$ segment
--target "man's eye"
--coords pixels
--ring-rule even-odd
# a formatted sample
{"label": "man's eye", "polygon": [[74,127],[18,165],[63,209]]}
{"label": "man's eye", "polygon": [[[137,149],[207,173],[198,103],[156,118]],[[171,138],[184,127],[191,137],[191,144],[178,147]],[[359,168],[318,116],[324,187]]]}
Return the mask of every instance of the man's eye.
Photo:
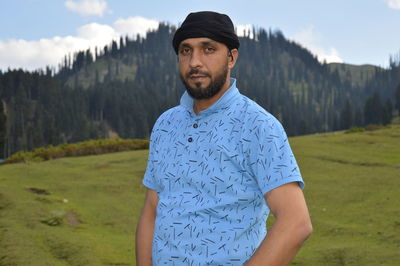
{"label": "man's eye", "polygon": [[182,48],[180,52],[181,54],[186,55],[190,53],[190,49],[188,48]]}
{"label": "man's eye", "polygon": [[216,50],[212,47],[206,47],[205,50],[207,53],[211,53],[215,51]]}

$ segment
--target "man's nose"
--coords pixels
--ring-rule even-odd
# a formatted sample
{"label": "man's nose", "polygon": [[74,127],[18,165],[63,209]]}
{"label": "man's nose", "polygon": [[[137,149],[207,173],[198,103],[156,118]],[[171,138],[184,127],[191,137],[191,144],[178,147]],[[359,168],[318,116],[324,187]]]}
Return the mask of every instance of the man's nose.
{"label": "man's nose", "polygon": [[192,55],[191,53],[190,61],[189,63],[191,68],[198,68],[202,66],[202,63],[201,52],[197,50],[193,50]]}

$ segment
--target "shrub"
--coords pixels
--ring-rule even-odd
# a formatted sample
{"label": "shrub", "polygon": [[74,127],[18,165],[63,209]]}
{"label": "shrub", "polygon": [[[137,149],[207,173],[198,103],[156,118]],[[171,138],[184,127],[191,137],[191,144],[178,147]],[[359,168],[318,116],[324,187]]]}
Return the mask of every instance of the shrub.
{"label": "shrub", "polygon": [[383,126],[374,124],[370,124],[366,126],[365,129],[367,131],[373,131],[378,130],[383,128]]}
{"label": "shrub", "polygon": [[346,134],[352,133],[363,132],[365,131],[365,128],[359,127],[353,127],[345,131]]}
{"label": "shrub", "polygon": [[101,139],[69,144],[63,144],[56,146],[50,145],[46,147],[40,147],[31,152],[23,151],[18,152],[6,159],[3,163],[13,163],[31,161],[37,161],[55,159],[65,157],[93,155],[115,152],[133,150],[148,149],[149,145],[149,140],[133,139],[125,139],[115,138],[113,139]]}

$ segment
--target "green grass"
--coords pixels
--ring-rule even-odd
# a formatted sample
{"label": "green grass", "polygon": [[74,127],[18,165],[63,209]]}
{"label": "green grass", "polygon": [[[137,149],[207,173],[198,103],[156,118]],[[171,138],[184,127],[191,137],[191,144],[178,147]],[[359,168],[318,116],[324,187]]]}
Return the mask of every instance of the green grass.
{"label": "green grass", "polygon": [[[134,260],[134,231],[144,197],[144,188],[141,184],[141,179],[145,168],[147,156],[147,150],[131,152],[122,152],[110,154],[72,158],[67,158],[37,163],[23,163],[11,165],[4,165],[0,167],[0,265],[131,265]],[[62,221],[61,225],[51,226],[43,222],[55,217]],[[41,191],[45,191],[50,194],[37,194]],[[35,193],[31,192],[32,188],[36,188]]]}
{"label": "green grass", "polygon": [[[0,265],[134,265],[134,232],[143,201],[145,190],[141,183],[147,160],[147,149],[93,156],[73,157],[41,162],[32,162],[4,165],[0,166]],[[400,125],[394,125],[389,128],[347,134],[340,132],[313,135],[291,138],[290,141],[306,183],[305,193],[314,227],[314,232],[293,261],[291,265],[400,265]]]}
{"label": "green grass", "polygon": [[400,265],[400,125],[380,130],[349,134],[341,132],[300,137],[291,140],[292,146],[301,168],[306,184],[305,194],[314,226],[314,232],[294,261],[293,265]]}

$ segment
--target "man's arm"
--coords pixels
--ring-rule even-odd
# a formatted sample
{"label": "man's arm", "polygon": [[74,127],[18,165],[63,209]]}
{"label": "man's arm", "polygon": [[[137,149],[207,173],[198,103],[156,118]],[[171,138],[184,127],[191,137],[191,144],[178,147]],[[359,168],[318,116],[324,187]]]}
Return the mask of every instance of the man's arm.
{"label": "man's arm", "polygon": [[158,196],[156,191],[148,189],[146,195],[144,206],[142,210],[141,216],[138,223],[136,231],[136,265],[141,266],[152,266],[152,245],[154,230],[155,221],[157,204],[158,204]]}
{"label": "man's arm", "polygon": [[304,197],[303,192],[297,183],[289,183],[274,189],[265,194],[265,198],[270,209],[276,218],[275,222],[265,238],[246,266],[261,265],[276,266],[287,265],[296,254],[303,243],[312,232],[312,226],[309,214]]}

